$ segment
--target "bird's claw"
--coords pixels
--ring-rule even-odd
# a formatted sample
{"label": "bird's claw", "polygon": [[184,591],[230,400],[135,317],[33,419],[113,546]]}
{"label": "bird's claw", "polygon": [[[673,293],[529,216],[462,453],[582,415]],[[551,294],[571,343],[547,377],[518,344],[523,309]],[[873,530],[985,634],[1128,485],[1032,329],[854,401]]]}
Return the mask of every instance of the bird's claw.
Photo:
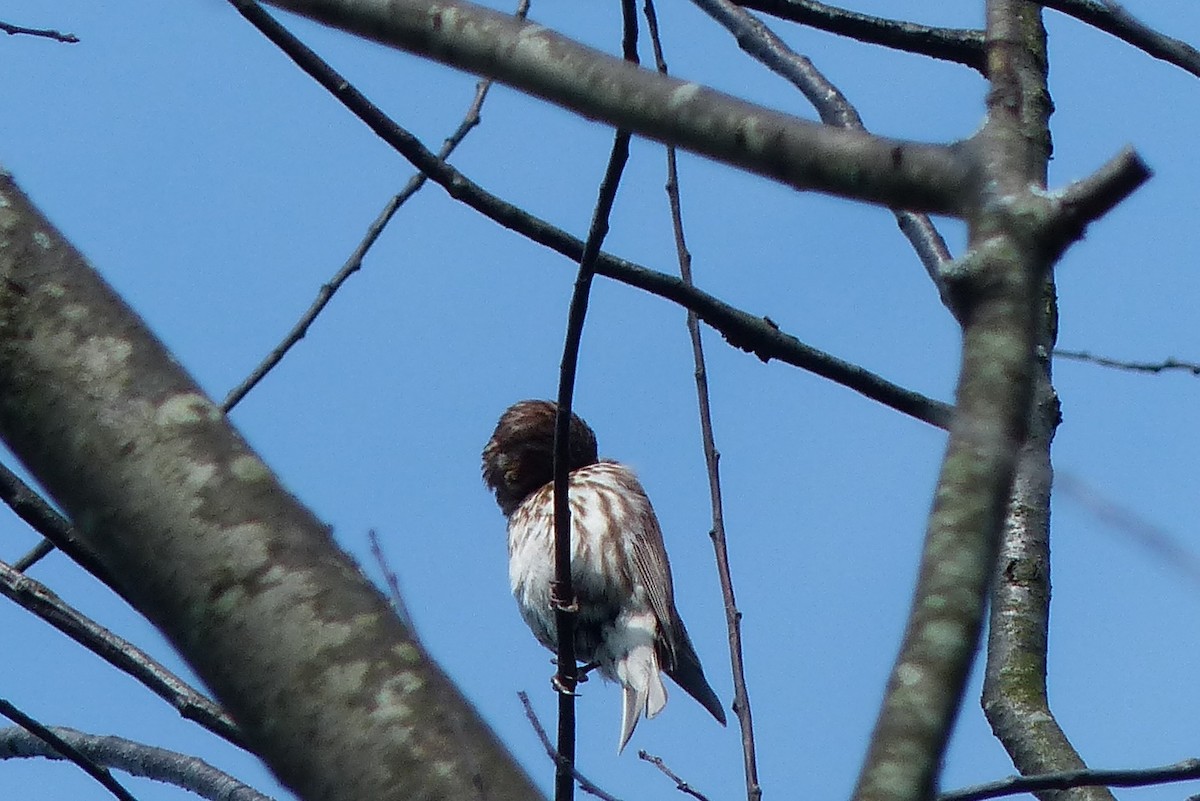
{"label": "bird's claw", "polygon": [[556,673],[551,679],[552,688],[559,694],[578,697],[579,693],[575,692],[574,686],[574,682],[570,682],[561,675]]}
{"label": "bird's claw", "polygon": [[579,605],[577,597],[573,595],[569,600],[564,598],[560,586],[558,582],[551,582],[550,593],[550,600],[552,608],[572,614],[579,612]]}

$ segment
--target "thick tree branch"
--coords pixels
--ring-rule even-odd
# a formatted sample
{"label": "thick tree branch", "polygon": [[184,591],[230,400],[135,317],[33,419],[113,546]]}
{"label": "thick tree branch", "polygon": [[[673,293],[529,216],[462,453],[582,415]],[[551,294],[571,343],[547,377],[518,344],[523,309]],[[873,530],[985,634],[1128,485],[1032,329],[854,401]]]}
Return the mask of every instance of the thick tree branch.
{"label": "thick tree branch", "polygon": [[335,546],[327,529],[278,484],[277,480],[140,321],[29,202],[6,173],[0,176],[0,435],[77,524],[79,533],[140,609],[172,641],[240,726],[247,742],[285,783],[308,801],[369,798],[379,801],[417,797],[474,797],[481,782],[494,798],[530,799],[540,794],[353,562]]}
{"label": "thick tree branch", "polygon": [[[1052,479],[1051,442],[1060,419],[1059,403],[1051,382],[1051,358],[1057,331],[1057,306],[1053,281],[1048,279],[1042,294],[1043,300],[1036,338],[1037,366],[1034,395],[1027,435],[1019,456],[993,581],[984,684],[981,703],[992,729],[1020,772],[1027,775],[1086,769],[1086,765],[1058,723],[1050,708],[1046,680],[1051,583],[1050,532],[1050,498]],[[1111,793],[1100,785],[1073,790],[1066,794],[1073,801],[1114,801]],[[1062,793],[1045,790],[1038,795],[1044,801],[1053,801]]]}
{"label": "thick tree branch", "polygon": [[[820,375],[908,415],[942,428],[949,426],[950,406],[899,386],[867,370],[806,345],[766,317],[752,315],[673,277],[603,252],[597,257],[596,272],[676,303],[697,313],[701,320],[718,331],[732,346],[753,354],[764,361],[776,359]],[[283,51],[399,153],[454,197],[492,220],[578,263],[583,254],[583,241],[485,190],[425,147],[410,132],[399,126],[318,56],[265,14],[264,30]],[[248,0],[231,0],[241,8]]]}
{"label": "thick tree branch", "polygon": [[[806,57],[794,51],[765,24],[731,0],[694,0],[692,1],[735,36],[740,47],[767,67],[796,86],[806,97],[826,124],[852,130],[867,130],[858,111],[843,93]],[[954,313],[954,308],[946,293],[941,274],[943,267],[952,259],[944,240],[927,214],[893,209],[899,228],[909,240],[938,291],[943,304]]]}
{"label": "thick tree branch", "polygon": [[587,47],[542,26],[471,4],[466,0],[270,0],[273,4],[356,34],[492,78],[593,119],[745,169],[803,190],[814,190],[898,208],[957,215],[974,178],[956,148],[881,138],[855,131],[833,129],[758,106],[695,84],[662,76]]}

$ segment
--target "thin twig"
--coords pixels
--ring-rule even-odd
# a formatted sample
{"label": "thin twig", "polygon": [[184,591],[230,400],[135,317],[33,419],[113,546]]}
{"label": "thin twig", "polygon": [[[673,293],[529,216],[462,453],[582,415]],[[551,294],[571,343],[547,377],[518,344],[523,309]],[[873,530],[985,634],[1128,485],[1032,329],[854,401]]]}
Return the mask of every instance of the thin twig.
{"label": "thin twig", "polygon": [[1023,777],[1013,776],[997,781],[943,793],[937,797],[937,801],[974,801],[1022,793],[1030,793],[1045,790],[1064,790],[1076,787],[1095,786],[1140,787],[1200,779],[1200,759],[1192,758],[1170,765],[1146,769],[1114,770],[1085,769]]}
{"label": "thin twig", "polygon": [[1146,25],[1113,0],[1037,0],[1042,5],[1078,19],[1129,43],[1151,56],[1172,64],[1200,78],[1200,51],[1187,43],[1160,33]]}
{"label": "thin twig", "polygon": [[[523,691],[519,691],[518,696],[523,706],[527,718],[539,739],[547,755],[556,765],[561,764],[562,760],[537,716],[527,694]],[[584,792],[607,801],[620,801],[616,797],[602,790],[572,766],[571,771],[580,788]]]}
{"label": "thin twig", "polygon": [[1106,367],[1138,372],[1159,373],[1169,371],[1184,371],[1200,377],[1200,363],[1183,361],[1172,358],[1168,358],[1158,362],[1143,362],[1118,360],[1093,354],[1089,352],[1059,349],[1055,349],[1054,357],[1090,363]]}
{"label": "thin twig", "polygon": [[[387,204],[370,226],[359,244],[336,274],[321,287],[315,300],[283,339],[244,380],[227,395],[220,408],[227,414],[282,360],[289,350],[305,336],[310,326],[332,299],[334,295],[350,277],[361,269],[364,258],[400,207],[426,184],[429,175],[418,171]],[[244,0],[230,0],[231,4],[253,25],[270,40],[286,52],[299,43],[255,2]],[[477,84],[475,96],[458,128],[445,140],[436,157],[439,161],[444,161],[480,121],[480,111],[492,84],[492,80],[484,79]],[[528,10],[530,0],[520,0],[515,16],[524,18]]]}
{"label": "thin twig", "polygon": [[80,539],[71,523],[5,465],[0,464],[0,499],[6,504],[26,523],[119,596],[127,599],[124,592],[94,554]]}
{"label": "thin twig", "polygon": [[1057,473],[1055,484],[1060,495],[1079,504],[1093,516],[1113,529],[1125,534],[1167,566],[1181,574],[1194,584],[1200,587],[1200,559],[1191,544],[1174,535],[1166,529],[1147,519],[1139,513],[1115,501],[1070,471],[1061,470]]}
{"label": "thin twig", "polygon": [[[555,578],[551,595],[558,600],[555,606],[558,670],[554,681],[559,690],[559,710],[557,751],[560,757],[556,773],[555,801],[570,801],[573,796],[573,770],[575,754],[575,689],[577,678],[574,642],[576,605],[572,582],[571,514],[569,500],[569,434],[574,386],[581,338],[597,259],[608,231],[611,212],[629,153],[630,133],[618,129],[615,135],[581,258],[568,312],[568,319],[558,383],[553,462],[554,488],[554,554]],[[622,0],[623,24],[623,49],[626,60],[637,64],[637,28],[633,0]]]}
{"label": "thin twig", "polygon": [[48,540],[43,538],[28,552],[13,563],[13,569],[23,573],[46,556],[55,550],[54,544]]}
{"label": "thin twig", "polygon": [[400,590],[398,579],[384,555],[380,541],[376,531],[372,529],[367,532],[371,553],[384,578],[390,599],[398,617],[403,621],[408,629],[415,635],[415,630],[412,617]]}
{"label": "thin twig", "polygon": [[0,30],[10,35],[28,35],[36,37],[46,38],[63,43],[79,43],[80,39],[72,33],[64,33],[51,29],[41,29],[31,28],[0,22]]}
{"label": "thin twig", "polygon": [[121,801],[138,801],[112,775],[107,769],[97,764],[48,728],[22,712],[6,700],[0,698],[0,713],[48,744],[65,758],[78,766]]}
{"label": "thin twig", "polygon": [[[709,488],[712,518],[711,538],[714,549],[727,624],[728,638],[735,698],[733,708],[738,718],[742,741],[744,769],[748,801],[757,801],[762,792],[758,777],[755,741],[751,710],[745,676],[741,632],[742,615],[737,607],[729,561],[724,523],[719,468],[720,455],[715,445],[706,366],[697,314],[689,310],[685,321],[692,348],[698,407]],[[687,245],[683,225],[676,153],[675,148],[667,146],[667,191],[677,258],[682,279],[689,287],[693,283],[691,265],[692,257]],[[665,75],[668,70],[663,53],[655,9],[652,0],[645,0],[644,9],[658,70]],[[657,764],[666,771],[660,760]],[[680,783],[680,790],[687,785]]]}
{"label": "thin twig", "polygon": [[193,721],[233,744],[245,749],[245,744],[236,725],[217,704],[167,669],[148,654],[71,607],[46,586],[0,562],[0,593],[69,637],[119,670],[129,675],[155,694],[167,701],[185,718]]}
{"label": "thin twig", "polygon": [[[951,406],[899,386],[867,370],[805,344],[763,316],[750,314],[698,289],[688,287],[679,279],[603,252],[597,257],[596,272],[666,299],[697,312],[701,320],[718,331],[734,347],[752,353],[764,361],[776,359],[820,375],[908,415],[941,428],[948,427],[952,414]],[[568,233],[490,193],[425,148],[415,136],[398,125],[323,60],[284,29],[278,29],[276,43],[293,61],[407,160],[456,199],[503,226],[578,262],[585,244]]]}
{"label": "thin twig", "polygon": [[859,41],[963,64],[983,73],[985,69],[982,30],[938,28],[900,20],[893,20],[850,11],[813,0],[735,0],[739,5],[758,10],[779,18],[793,21]]}
{"label": "thin twig", "polygon": [[708,801],[707,797],[695,789],[687,782],[680,777],[671,770],[660,757],[650,754],[644,750],[640,750],[638,753],[639,758],[650,763],[676,783],[676,789],[685,794],[689,795],[701,801]]}

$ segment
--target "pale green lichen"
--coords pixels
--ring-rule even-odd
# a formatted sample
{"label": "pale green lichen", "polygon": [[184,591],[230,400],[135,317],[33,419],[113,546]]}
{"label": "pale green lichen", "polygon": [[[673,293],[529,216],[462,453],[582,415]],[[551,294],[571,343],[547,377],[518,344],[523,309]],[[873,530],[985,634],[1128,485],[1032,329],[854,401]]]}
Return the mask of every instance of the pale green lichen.
{"label": "pale green lichen", "polygon": [[156,423],[161,426],[186,425],[204,422],[212,422],[220,419],[221,413],[208,399],[198,393],[186,392],[169,397],[160,404],[156,417]]}
{"label": "pale green lichen", "polygon": [[670,95],[667,106],[671,109],[675,109],[693,100],[699,93],[701,89],[700,85],[696,83],[690,82],[682,85],[675,89]]}
{"label": "pale green lichen", "polygon": [[249,483],[267,480],[271,477],[270,469],[259,459],[251,454],[244,454],[234,458],[230,464],[230,473],[238,480]]}
{"label": "pale green lichen", "polygon": [[115,337],[94,336],[86,339],[79,348],[76,355],[80,368],[88,374],[110,376],[122,372],[132,349],[128,341]]}

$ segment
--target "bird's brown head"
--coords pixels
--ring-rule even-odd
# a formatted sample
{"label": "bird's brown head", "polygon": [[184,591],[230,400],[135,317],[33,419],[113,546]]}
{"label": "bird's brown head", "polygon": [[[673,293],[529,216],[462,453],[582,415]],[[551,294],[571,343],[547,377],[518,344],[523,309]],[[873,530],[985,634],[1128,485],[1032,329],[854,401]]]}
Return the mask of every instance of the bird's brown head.
{"label": "bird's brown head", "polygon": [[[516,403],[504,412],[482,454],[482,472],[485,483],[494,493],[501,510],[507,517],[531,494],[553,480],[553,456],[556,403],[542,400],[527,400]],[[596,439],[593,430],[579,417],[573,413],[570,424],[569,471],[598,462]]]}

